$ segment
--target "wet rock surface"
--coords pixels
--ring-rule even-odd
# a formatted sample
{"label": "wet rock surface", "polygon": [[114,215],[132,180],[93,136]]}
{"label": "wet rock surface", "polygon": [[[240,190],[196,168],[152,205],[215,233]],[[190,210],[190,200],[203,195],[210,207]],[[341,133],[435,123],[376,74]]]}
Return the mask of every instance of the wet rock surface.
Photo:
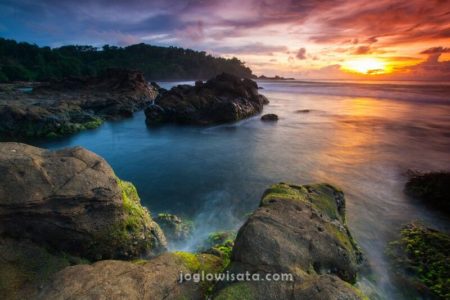
{"label": "wet rock surface", "polygon": [[252,116],[261,112],[264,104],[268,103],[267,98],[258,93],[258,88],[257,83],[249,79],[244,79],[228,74],[224,73],[204,83],[199,81],[195,83],[195,86],[183,85],[179,85],[168,91],[162,91],[155,101],[154,105],[150,105],[145,111],[147,124],[153,125],[163,123],[174,123],[200,125],[217,124],[235,121],[243,119]]}
{"label": "wet rock surface", "polygon": [[71,78],[40,85],[33,88],[31,92],[23,92],[13,89],[0,89],[0,138],[7,140],[34,137],[52,137],[66,135],[83,130],[98,127],[105,120],[129,117],[136,111],[143,108],[156,98],[157,94],[156,87],[147,83],[142,73],[123,69],[108,69],[102,74],[96,77]]}
{"label": "wet rock surface", "polygon": [[365,296],[350,284],[355,282],[359,265],[362,261],[362,256],[345,223],[345,200],[342,192],[327,184],[296,186],[281,183],[273,186],[263,194],[260,206],[249,218],[239,231],[234,245],[229,271],[234,274],[244,273],[248,271],[252,274],[258,274],[262,277],[269,273],[279,273],[292,274],[292,281],[268,282],[243,282],[219,285],[216,291],[217,299],[262,299],[317,299],[361,299]]}
{"label": "wet rock surface", "polygon": [[274,114],[266,114],[261,117],[262,122],[263,121],[268,122],[274,122],[278,121],[279,118],[278,115]]}

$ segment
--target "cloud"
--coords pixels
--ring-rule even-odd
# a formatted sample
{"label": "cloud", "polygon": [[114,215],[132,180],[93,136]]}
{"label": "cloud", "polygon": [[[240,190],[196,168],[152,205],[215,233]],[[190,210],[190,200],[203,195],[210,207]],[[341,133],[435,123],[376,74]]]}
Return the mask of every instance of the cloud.
{"label": "cloud", "polygon": [[232,47],[230,46],[217,47],[213,50],[218,53],[244,54],[251,54],[256,55],[254,54],[267,55],[272,55],[277,52],[285,52],[288,50],[286,46],[278,45],[268,45],[261,43],[253,43],[249,44],[246,44]]}
{"label": "cloud", "polygon": [[419,53],[422,54],[437,54],[446,53],[450,53],[450,48],[442,47],[431,47],[433,48],[429,48]]}
{"label": "cloud", "polygon": [[304,48],[300,48],[297,53],[296,56],[297,59],[301,60],[305,60],[306,58],[306,49]]}
{"label": "cloud", "polygon": [[355,51],[352,53],[356,55],[361,55],[368,54],[372,53],[370,46],[361,46],[357,47]]}

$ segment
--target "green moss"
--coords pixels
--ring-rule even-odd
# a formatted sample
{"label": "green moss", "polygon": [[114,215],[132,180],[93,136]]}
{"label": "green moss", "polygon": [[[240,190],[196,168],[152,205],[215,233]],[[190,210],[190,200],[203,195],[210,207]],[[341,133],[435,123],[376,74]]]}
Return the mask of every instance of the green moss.
{"label": "green moss", "polygon": [[398,240],[389,244],[388,249],[388,254],[393,260],[397,270],[400,269],[405,271],[403,275],[413,281],[418,280],[430,290],[435,295],[443,299],[450,299],[450,239],[450,235],[425,227],[421,224],[417,223],[413,223],[404,227],[401,231],[401,238]]}
{"label": "green moss", "polygon": [[272,185],[272,186],[264,192],[261,202],[261,205],[266,205],[276,199],[300,201],[313,204],[316,209],[324,213],[333,220],[337,219],[345,222],[345,218],[343,213],[340,213],[340,209],[336,201],[336,197],[342,197],[342,205],[344,205],[342,191],[328,184],[320,184],[299,186],[282,183]]}
{"label": "green moss", "polygon": [[[192,273],[200,273],[204,272],[204,274],[215,274],[223,272],[226,266],[223,259],[217,256],[209,254],[201,254],[203,253],[196,254],[180,251],[176,251],[178,252],[174,252],[174,255],[179,258],[186,268]],[[203,281],[199,283],[205,295],[210,295],[216,282],[212,281]]]}
{"label": "green moss", "polygon": [[348,286],[351,290],[353,290],[356,295],[357,295],[360,300],[370,300],[369,297],[364,294],[361,290],[347,282],[343,281],[344,284]]}
{"label": "green moss", "polygon": [[27,287],[38,286],[45,282],[55,273],[70,265],[87,263],[89,262],[60,252],[52,253],[43,247],[38,246],[31,242],[27,241],[16,241],[12,239],[2,238],[0,241],[0,294],[6,299],[23,299],[27,297],[22,293],[27,293]]}
{"label": "green moss", "polygon": [[123,217],[117,222],[101,232],[97,235],[95,244],[90,246],[92,259],[124,258],[125,252],[132,256],[146,251],[152,248],[151,240],[146,235],[150,229],[145,227],[153,222],[147,209],[140,204],[140,199],[136,189],[132,183],[115,178],[122,192],[123,206]]}
{"label": "green moss", "polygon": [[201,266],[196,254],[191,253],[187,252],[177,251],[178,252],[174,252],[174,253],[177,257],[181,259],[186,268],[187,268],[192,272],[199,272]]}
{"label": "green moss", "polygon": [[220,291],[218,295],[214,298],[217,300],[237,300],[235,299],[244,300],[251,300],[256,299],[256,297],[252,288],[249,283],[245,282],[239,282],[226,287]]}

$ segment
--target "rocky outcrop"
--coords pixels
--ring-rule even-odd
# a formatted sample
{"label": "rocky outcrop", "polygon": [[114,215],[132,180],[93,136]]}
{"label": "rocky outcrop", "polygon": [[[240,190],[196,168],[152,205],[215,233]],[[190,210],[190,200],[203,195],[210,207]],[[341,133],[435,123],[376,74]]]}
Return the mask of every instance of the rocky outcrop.
{"label": "rocky outcrop", "polygon": [[424,201],[425,204],[450,214],[450,172],[435,172],[423,173],[415,171],[409,171],[408,173],[409,179],[405,186],[405,193],[410,196]]}
{"label": "rocky outcrop", "polygon": [[278,115],[274,114],[266,114],[261,117],[262,122],[263,121],[268,122],[275,122],[279,120]]}
{"label": "rocky outcrop", "polygon": [[181,252],[167,253],[148,261],[127,262],[110,260],[98,262],[92,265],[84,265],[69,267],[56,274],[53,281],[46,285],[38,295],[37,299],[141,299],[145,300],[172,299],[203,299],[209,287],[192,281],[180,281],[180,275],[203,271],[212,273],[219,272],[223,269],[221,260],[215,256],[204,254],[197,255]]}
{"label": "rocky outcrop", "polygon": [[360,299],[365,297],[349,283],[355,282],[358,269],[362,256],[345,223],[345,200],[342,192],[327,184],[296,186],[281,183],[273,186],[264,193],[259,207],[239,230],[232,253],[232,259],[229,271],[233,274],[245,273],[258,274],[262,277],[269,273],[279,273],[292,274],[292,281],[268,282],[249,281],[221,285],[216,291],[217,299]]}
{"label": "rocky outcrop", "polygon": [[140,72],[118,69],[109,69],[97,77],[71,78],[35,87],[31,93],[25,93],[18,91],[0,91],[0,138],[9,140],[27,137],[51,137],[65,135],[86,129],[98,127],[106,119],[116,119],[130,116],[137,110],[142,109],[156,97],[157,91],[155,87],[148,84]]}
{"label": "rocky outcrop", "polygon": [[387,252],[392,261],[393,280],[400,286],[406,287],[411,293],[411,298],[417,298],[417,292],[425,299],[450,299],[450,287],[449,283],[450,277],[450,234],[429,228],[417,222],[404,226],[399,239],[390,243]]}
{"label": "rocky outcrop", "polygon": [[192,235],[193,228],[193,224],[189,222],[183,220],[179,217],[175,215],[166,213],[160,213],[155,219],[155,221],[160,227],[164,233],[166,238],[169,243],[173,246],[186,242]]}
{"label": "rocky outcrop", "polygon": [[91,152],[79,147],[54,151],[50,151],[18,143],[0,143],[0,234],[16,239],[29,239],[34,243],[54,250],[66,252],[72,255],[95,260],[111,258],[130,258],[157,254],[165,250],[166,241],[159,227],[151,218],[147,210],[141,206],[135,187],[131,183],[119,180],[111,168],[103,159]]}
{"label": "rocky outcrop", "polygon": [[264,104],[268,103],[267,98],[259,94],[257,83],[249,79],[243,79],[225,73],[205,82],[196,82],[195,86],[183,85],[179,85],[166,92],[162,92],[155,101],[154,105],[150,105],[145,111],[147,124],[157,124],[169,122],[173,123],[203,125],[224,123],[235,121],[246,118],[261,112]]}
{"label": "rocky outcrop", "polygon": [[180,272],[188,273],[189,269],[183,264],[182,260],[175,255],[167,253],[147,262],[143,261],[137,263],[109,260],[98,262],[92,265],[83,265],[71,267],[65,269],[54,276],[54,280],[39,293],[38,299],[141,299],[184,299],[200,299],[201,295],[201,291],[196,283],[190,282],[179,284]]}

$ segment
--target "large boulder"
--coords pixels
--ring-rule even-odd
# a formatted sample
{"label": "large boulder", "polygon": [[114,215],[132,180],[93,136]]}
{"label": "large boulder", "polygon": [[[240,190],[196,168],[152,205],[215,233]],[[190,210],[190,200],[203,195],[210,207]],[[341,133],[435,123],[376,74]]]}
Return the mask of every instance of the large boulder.
{"label": "large boulder", "polygon": [[359,265],[362,261],[362,255],[345,224],[345,200],[342,192],[330,185],[324,184],[297,186],[282,183],[273,186],[264,193],[259,207],[239,230],[232,253],[232,260],[229,270],[232,274],[240,274],[244,273],[259,274],[261,279],[267,273],[292,274],[292,280],[276,282],[252,282],[224,284],[218,287],[216,293],[217,299],[237,299],[241,298],[228,296],[241,293],[252,295],[243,299],[306,299],[359,299],[365,297],[350,284],[355,282]]}
{"label": "large boulder", "polygon": [[25,93],[18,91],[0,92],[0,138],[11,140],[26,137],[49,137],[65,135],[87,129],[98,127],[106,119],[116,119],[130,116],[136,111],[143,108],[156,98],[158,92],[156,87],[147,83],[142,73],[123,69],[109,69],[95,77],[68,78],[33,88],[32,93]]}
{"label": "large boulder", "polygon": [[228,74],[224,73],[204,83],[200,82],[196,82],[195,86],[181,85],[174,87],[170,90],[162,93],[156,99],[154,104],[145,109],[147,124],[156,124],[168,122],[186,124],[202,125],[223,123],[235,121],[246,118],[261,112],[264,104],[268,103],[267,98],[259,94],[257,83],[249,79],[244,79]]}
{"label": "large boulder", "polygon": [[56,151],[50,151],[18,143],[0,143],[0,234],[16,239],[29,239],[34,243],[51,249],[94,260],[109,258],[129,258],[155,255],[165,250],[166,242],[163,234],[159,227],[151,218],[147,210],[141,206],[135,187],[130,183],[118,179],[109,165],[99,156],[81,147],[69,148]]}
{"label": "large boulder", "polygon": [[212,273],[219,272],[223,269],[222,262],[218,257],[206,254],[193,254],[181,252],[167,253],[148,261],[143,260],[134,262],[128,262],[109,260],[98,262],[92,265],[82,265],[69,267],[55,274],[52,279],[38,294],[37,299],[131,299],[152,300],[175,299],[205,299],[205,295],[210,287],[193,281],[182,280],[181,275],[196,272],[205,272]]}

